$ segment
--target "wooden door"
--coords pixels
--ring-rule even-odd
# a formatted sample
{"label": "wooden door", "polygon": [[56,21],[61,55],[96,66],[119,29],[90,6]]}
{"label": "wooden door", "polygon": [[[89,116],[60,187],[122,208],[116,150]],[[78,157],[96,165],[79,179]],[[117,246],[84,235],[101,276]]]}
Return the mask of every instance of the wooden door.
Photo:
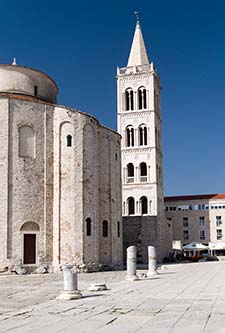
{"label": "wooden door", "polygon": [[23,263],[26,264],[35,264],[36,262],[36,234],[24,234],[24,258]]}

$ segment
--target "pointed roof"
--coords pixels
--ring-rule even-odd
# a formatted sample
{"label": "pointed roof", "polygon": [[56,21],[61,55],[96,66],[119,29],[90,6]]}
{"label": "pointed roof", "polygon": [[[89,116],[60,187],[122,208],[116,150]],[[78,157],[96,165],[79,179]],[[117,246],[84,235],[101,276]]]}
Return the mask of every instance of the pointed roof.
{"label": "pointed roof", "polygon": [[131,48],[128,61],[127,67],[132,66],[144,65],[149,64],[148,56],[146,50],[144,42],[140,25],[139,20],[137,22],[135,31]]}

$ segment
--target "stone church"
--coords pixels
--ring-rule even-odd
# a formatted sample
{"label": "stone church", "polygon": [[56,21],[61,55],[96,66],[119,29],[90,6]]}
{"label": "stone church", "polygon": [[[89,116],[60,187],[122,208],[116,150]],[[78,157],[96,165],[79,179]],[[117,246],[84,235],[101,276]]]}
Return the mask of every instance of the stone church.
{"label": "stone church", "polygon": [[40,71],[26,67],[18,66],[15,63],[11,65],[0,65],[0,173],[1,177],[0,196],[0,268],[10,267],[19,262],[23,266],[31,269],[37,267],[41,263],[47,263],[50,270],[57,269],[60,264],[67,263],[75,263],[85,270],[97,269],[101,267],[118,269],[122,267],[121,185],[120,135],[112,130],[103,126],[93,117],[80,111],[57,105],[57,87],[54,81],[47,75]]}
{"label": "stone church", "polygon": [[147,54],[143,38],[139,20],[137,20],[135,31],[127,65],[126,67],[117,69],[117,88],[118,132],[122,135],[121,150],[122,174],[122,204],[123,224],[124,246],[124,256],[126,247],[133,245],[137,245],[137,260],[141,263],[147,263],[147,246],[152,245],[156,247],[159,261],[169,254],[172,244],[172,227],[170,222],[164,217],[163,192],[162,137],[162,119],[160,109],[160,80],[152,62],[150,64]]}
{"label": "stone church", "polygon": [[56,270],[63,263],[76,263],[81,270],[122,269],[126,246],[137,245],[139,262],[147,262],[147,245],[157,246],[159,260],[168,254],[172,241],[172,228],[164,216],[163,206],[162,156],[160,98],[160,79],[152,63],[149,62],[139,22],[137,22],[127,67],[117,69],[118,99],[118,133],[101,125],[93,116],[71,108],[57,105],[57,85],[49,76],[38,70],[16,65],[15,61],[10,65],[0,65],[0,173],[1,177],[0,196],[0,268],[11,267],[16,263],[28,269],[34,269],[44,262],[50,270]]}

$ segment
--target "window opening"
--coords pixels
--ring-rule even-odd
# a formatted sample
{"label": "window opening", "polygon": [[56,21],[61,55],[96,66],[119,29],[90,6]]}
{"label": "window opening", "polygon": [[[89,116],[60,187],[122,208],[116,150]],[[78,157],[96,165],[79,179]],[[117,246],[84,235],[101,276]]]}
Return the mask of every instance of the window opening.
{"label": "window opening", "polygon": [[34,96],[37,96],[38,94],[38,86],[35,85],[34,88]]}
{"label": "window opening", "polygon": [[108,237],[108,221],[104,220],[103,223],[103,237]]}
{"label": "window opening", "polygon": [[120,236],[120,221],[118,221],[117,224],[117,235],[119,239]]}
{"label": "window opening", "polygon": [[67,135],[67,147],[72,147],[72,136],[71,135]]}
{"label": "window opening", "polygon": [[142,197],[141,200],[141,213],[143,214],[147,214],[148,212],[148,202],[146,197]]}
{"label": "window opening", "polygon": [[130,215],[135,214],[135,204],[134,199],[135,198],[132,197],[128,198],[128,214]]}
{"label": "window opening", "polygon": [[91,220],[92,219],[88,218],[86,220],[86,234],[87,236],[91,236]]}

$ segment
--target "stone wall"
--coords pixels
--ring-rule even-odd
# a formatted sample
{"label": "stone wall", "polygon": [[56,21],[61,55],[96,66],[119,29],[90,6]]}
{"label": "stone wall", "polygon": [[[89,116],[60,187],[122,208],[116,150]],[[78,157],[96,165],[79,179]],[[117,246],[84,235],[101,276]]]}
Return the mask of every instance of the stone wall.
{"label": "stone wall", "polygon": [[129,217],[123,217],[123,231],[124,245],[123,249],[124,257],[124,263],[126,259],[126,251],[127,247],[133,245],[137,246],[137,263],[147,264],[148,258],[147,247],[151,245],[156,247],[157,251],[157,261],[162,262],[164,257],[168,255],[172,248],[172,226],[168,224],[168,220],[164,218],[153,216],[133,216]]}
{"label": "stone wall", "polygon": [[[18,260],[23,262],[23,244],[24,234],[31,233],[36,235],[36,264],[44,260],[51,266],[57,269],[60,264],[69,263],[76,264],[85,269],[90,268],[97,269],[101,266],[116,268],[122,268],[122,236],[121,213],[120,145],[120,135],[100,125],[96,119],[79,111],[43,103],[27,101],[18,97],[13,99],[0,98],[0,168],[2,185],[0,191],[0,267],[13,265]],[[86,221],[89,217],[91,221],[91,234],[87,235],[87,226]],[[107,235],[103,235],[103,221],[107,221],[108,225]]]}
{"label": "stone wall", "polygon": [[123,235],[124,243],[123,241],[124,247],[124,260],[126,260],[126,248],[133,245],[137,246],[137,263],[147,264],[148,260],[148,256],[147,247],[151,245],[156,247],[158,246],[157,239],[157,218],[153,216],[137,216],[133,217],[123,217]]}

